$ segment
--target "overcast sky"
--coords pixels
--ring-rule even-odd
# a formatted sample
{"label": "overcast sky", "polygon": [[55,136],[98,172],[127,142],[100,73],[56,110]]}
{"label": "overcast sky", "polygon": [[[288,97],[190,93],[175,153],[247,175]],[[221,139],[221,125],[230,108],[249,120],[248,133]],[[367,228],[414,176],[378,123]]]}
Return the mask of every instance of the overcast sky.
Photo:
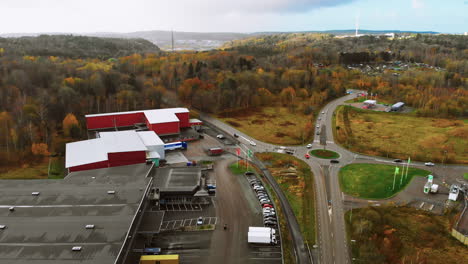
{"label": "overcast sky", "polygon": [[240,32],[354,29],[358,17],[360,29],[372,29],[434,31],[450,33],[459,33],[468,31],[468,0],[0,0],[0,33],[71,32],[75,33],[86,32],[129,32],[147,30],[168,30],[200,32]]}

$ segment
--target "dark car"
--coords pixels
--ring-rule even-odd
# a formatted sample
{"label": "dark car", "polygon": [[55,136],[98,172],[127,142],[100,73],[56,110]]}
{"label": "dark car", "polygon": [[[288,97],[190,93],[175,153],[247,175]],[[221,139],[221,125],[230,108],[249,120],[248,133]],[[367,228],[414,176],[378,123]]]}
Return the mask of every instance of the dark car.
{"label": "dark car", "polygon": [[240,136],[235,133],[232,135],[236,138],[237,138],[239,137]]}
{"label": "dark car", "polygon": [[403,161],[400,159],[395,159],[394,162],[399,163]]}
{"label": "dark car", "polygon": [[340,162],[337,160],[330,160],[330,163],[335,163],[335,164]]}

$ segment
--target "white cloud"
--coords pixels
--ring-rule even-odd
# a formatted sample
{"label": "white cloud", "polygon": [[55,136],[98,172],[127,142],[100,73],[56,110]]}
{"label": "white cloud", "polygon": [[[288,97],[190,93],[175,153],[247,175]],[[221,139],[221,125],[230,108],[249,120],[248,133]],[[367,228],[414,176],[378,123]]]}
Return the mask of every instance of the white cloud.
{"label": "white cloud", "polygon": [[412,0],[412,7],[415,9],[420,9],[424,8],[425,5],[423,0]]}

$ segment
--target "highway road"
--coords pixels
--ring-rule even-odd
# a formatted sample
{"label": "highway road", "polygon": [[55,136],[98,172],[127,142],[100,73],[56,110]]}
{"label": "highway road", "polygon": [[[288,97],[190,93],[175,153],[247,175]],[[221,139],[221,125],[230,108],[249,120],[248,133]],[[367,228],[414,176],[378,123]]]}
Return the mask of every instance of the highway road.
{"label": "highway road", "polygon": [[[310,150],[303,146],[291,146],[286,148],[295,150],[294,155],[308,163],[314,175],[316,191],[317,235],[319,258],[319,263],[330,264],[332,263],[343,264],[351,263],[350,253],[345,230],[343,194],[340,189],[338,175],[340,168],[354,162],[358,159],[360,163],[366,162],[373,163],[382,163],[395,164],[392,159],[362,155],[354,153],[335,144],[334,140],[332,126],[333,116],[336,108],[347,100],[356,97],[358,90],[353,93],[337,99],[327,104],[320,112],[320,120],[317,121],[316,130],[320,130],[320,135],[315,135],[312,144],[312,149],[323,148],[334,151],[340,154],[339,164],[331,164],[329,160],[319,159],[312,156],[310,159],[305,159],[304,155]],[[248,148],[256,152],[273,152],[278,146],[252,139],[236,129],[216,119],[206,115],[202,115],[200,119],[215,126],[231,135],[235,133],[239,135],[239,140],[244,148]],[[297,263],[311,263],[304,249],[304,243],[297,221],[294,216],[289,215],[289,227],[293,236],[297,259]],[[410,167],[424,167],[424,162],[412,162]],[[465,170],[468,167],[460,165],[451,165],[450,168],[457,168]],[[287,201],[280,202],[282,206],[290,207]],[[254,141],[256,145],[252,146],[250,141]],[[274,182],[271,176],[268,181]],[[282,195],[282,191],[277,186],[278,190]]]}

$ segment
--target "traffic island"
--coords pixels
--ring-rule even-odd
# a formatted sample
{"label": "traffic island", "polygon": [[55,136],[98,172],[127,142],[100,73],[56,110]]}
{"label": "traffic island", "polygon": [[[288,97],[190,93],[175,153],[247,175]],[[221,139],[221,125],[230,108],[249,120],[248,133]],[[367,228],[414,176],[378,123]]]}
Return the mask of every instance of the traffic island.
{"label": "traffic island", "polygon": [[323,159],[336,159],[340,157],[340,155],[336,152],[324,149],[314,149],[309,152],[312,156]]}
{"label": "traffic island", "polygon": [[339,173],[340,186],[342,191],[346,194],[359,198],[366,199],[385,199],[393,196],[405,188],[415,176],[424,177],[428,176],[430,172],[426,170],[409,167],[408,172],[405,164],[390,165],[378,164],[351,164],[342,168]]}

